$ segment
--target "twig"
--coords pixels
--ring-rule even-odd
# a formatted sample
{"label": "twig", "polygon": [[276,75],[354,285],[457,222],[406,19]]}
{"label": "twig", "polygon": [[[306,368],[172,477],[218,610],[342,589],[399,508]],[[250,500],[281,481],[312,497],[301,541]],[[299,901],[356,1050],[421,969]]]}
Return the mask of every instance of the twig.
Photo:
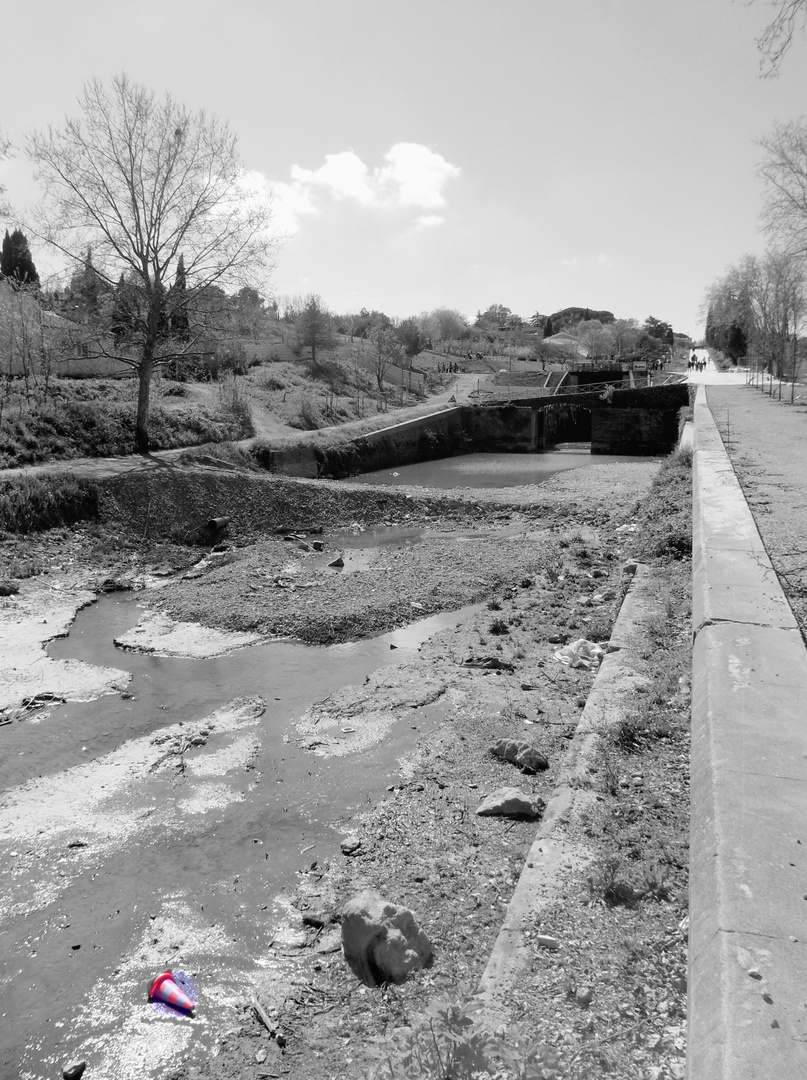
{"label": "twig", "polygon": [[267,1014],[261,1005],[254,991],[251,996],[251,1003],[258,1016],[270,1034],[274,1034],[275,1029],[271,1023]]}

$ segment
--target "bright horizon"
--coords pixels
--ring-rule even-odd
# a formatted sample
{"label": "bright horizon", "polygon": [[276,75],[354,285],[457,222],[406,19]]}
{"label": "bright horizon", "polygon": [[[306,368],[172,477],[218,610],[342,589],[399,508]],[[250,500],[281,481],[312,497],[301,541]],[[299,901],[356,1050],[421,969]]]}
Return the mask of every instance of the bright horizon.
{"label": "bright horizon", "polygon": [[[65,114],[74,115],[83,82],[124,72],[151,89],[225,117],[238,137],[244,165],[258,183],[274,193],[276,226],[289,237],[279,251],[269,292],[275,296],[315,292],[337,313],[373,307],[400,318],[445,305],[469,317],[497,302],[526,319],[570,306],[612,310],[617,317],[657,317],[698,338],[703,332],[699,309],[707,286],[744,253],[765,250],[759,223],[763,189],[754,171],[763,154],[756,142],[776,124],[807,112],[807,42],[798,35],[777,79],[760,79],[756,44],[773,9],[764,4],[725,0],[679,0],[673,5],[636,0],[508,0],[503,6],[480,0],[390,1],[243,0],[226,11],[209,0],[146,1],[125,7],[94,0],[78,0],[70,5],[8,7],[5,16],[4,82],[20,90],[0,126],[18,148],[31,128],[61,125]],[[20,218],[36,197],[30,167],[21,153],[0,167],[0,180]],[[33,257],[41,270],[52,264],[32,239]],[[15,228],[15,217],[0,221],[0,228]]]}

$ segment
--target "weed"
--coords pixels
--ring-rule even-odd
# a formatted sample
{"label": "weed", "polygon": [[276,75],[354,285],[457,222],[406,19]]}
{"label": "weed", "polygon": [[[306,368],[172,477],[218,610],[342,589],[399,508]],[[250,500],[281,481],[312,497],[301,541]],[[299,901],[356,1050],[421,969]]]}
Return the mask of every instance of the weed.
{"label": "weed", "polygon": [[509,1077],[513,1080],[559,1080],[562,1074],[560,1061],[554,1049],[536,1040],[528,1040],[514,1027],[504,1037],[495,1034],[474,1018],[478,1005],[473,999],[464,1001],[460,993],[453,993],[434,1000],[423,1014],[408,1027],[396,1028],[389,1034],[373,1040],[374,1045],[370,1052],[377,1062],[368,1075],[375,1080],[480,1080],[485,1077]]}
{"label": "weed", "polygon": [[0,482],[0,528],[11,533],[27,533],[44,530],[59,525],[73,524],[81,519],[97,517],[99,492],[97,486],[87,481],[63,475],[38,477],[21,476]]}
{"label": "weed", "polygon": [[241,437],[249,437],[255,434],[249,397],[234,373],[228,371],[220,381],[219,390],[219,408],[224,417],[232,423]]}
{"label": "weed", "polygon": [[593,901],[602,900],[611,906],[622,905],[631,905],[643,895],[621,876],[622,862],[619,855],[612,853],[604,856],[595,866],[593,872],[586,878],[590,897]]}
{"label": "weed", "polygon": [[488,629],[491,634],[498,636],[509,634],[509,628],[504,619],[499,618],[492,621]]}
{"label": "weed", "polygon": [[265,391],[281,391],[286,389],[287,385],[282,379],[275,375],[268,372],[261,372],[257,380],[258,386]]}
{"label": "weed", "polygon": [[602,776],[603,788],[606,794],[616,797],[620,792],[620,773],[617,761],[613,755],[604,751],[602,755]]}
{"label": "weed", "polygon": [[487,609],[491,611],[498,611],[502,609],[502,605],[497,599],[492,599],[487,602]]}

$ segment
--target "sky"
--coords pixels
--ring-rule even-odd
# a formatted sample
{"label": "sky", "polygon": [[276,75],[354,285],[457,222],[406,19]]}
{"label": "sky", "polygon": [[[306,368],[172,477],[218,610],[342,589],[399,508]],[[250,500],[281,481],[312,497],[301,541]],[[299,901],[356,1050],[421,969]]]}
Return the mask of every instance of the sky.
{"label": "sky", "polygon": [[[373,308],[401,318],[438,307],[455,308],[471,319],[494,302],[526,318],[572,305],[612,311],[618,318],[661,318],[682,333],[701,334],[704,290],[736,259],[766,247],[759,225],[764,192],[755,168],[765,155],[757,143],[774,125],[807,114],[807,40],[799,33],[776,79],[762,79],[756,43],[773,11],[764,0],[177,0],[35,2],[0,1],[4,89],[0,126],[18,151],[0,170],[14,212],[0,227],[22,224],[38,195],[24,150],[27,133],[72,116],[85,81],[123,73],[150,88],[227,119],[238,138],[243,165],[271,199],[280,242],[268,295],[318,294],[337,313]],[[48,255],[31,243],[36,266],[48,268]]]}

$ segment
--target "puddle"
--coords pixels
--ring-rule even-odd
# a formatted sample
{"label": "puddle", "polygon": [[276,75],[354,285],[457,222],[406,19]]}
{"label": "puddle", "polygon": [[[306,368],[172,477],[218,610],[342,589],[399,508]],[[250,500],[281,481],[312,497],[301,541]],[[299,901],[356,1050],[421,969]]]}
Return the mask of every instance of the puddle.
{"label": "puddle", "polygon": [[420,486],[440,489],[506,487],[541,484],[560,472],[592,465],[622,463],[648,463],[648,457],[620,455],[591,455],[589,444],[564,444],[561,449],[535,453],[513,454],[471,454],[402,466],[351,477],[351,482],[372,484]]}
{"label": "puddle", "polygon": [[[347,821],[366,800],[381,798],[399,776],[399,762],[417,738],[440,723],[439,706],[397,723],[381,745],[340,758],[318,758],[283,740],[291,723],[316,701],[347,684],[360,684],[373,670],[404,657],[439,630],[456,625],[480,609],[479,605],[423,619],[377,638],[323,648],[281,641],[244,648],[228,656],[202,660],[158,657],[117,650],[111,642],[140,619],[137,598],[111,594],[78,614],[68,637],[52,642],[48,650],[54,658],[73,658],[130,670],[129,698],[113,695],[88,703],[63,705],[4,729],[0,787],[13,800],[28,781],[41,796],[42,830],[17,820],[0,844],[2,863],[13,868],[6,897],[30,898],[31,914],[11,914],[0,928],[0,982],[5,1043],[0,1077],[49,1078],[68,1057],[88,1056],[122,1080],[157,1073],[163,1066],[152,1053],[127,1065],[121,1056],[155,1029],[142,986],[167,966],[187,967],[197,980],[204,1005],[188,1039],[193,1053],[203,1053],[206,1024],[230,1016],[229,1005],[244,993],[250,974],[273,964],[271,942],[278,919],[277,898],[304,865],[336,856]],[[168,726],[197,724],[234,698],[263,697],[266,712],[229,725],[214,725],[206,743],[156,769],[148,769],[148,754],[158,756],[150,737]],[[85,783],[88,804],[98,797],[97,783],[114,776],[118,757],[136,758],[142,746],[144,763],[137,781],[116,789],[108,818],[75,814],[75,825],[58,819],[60,790],[67,805],[81,806]],[[184,913],[172,933],[156,932],[176,912]],[[108,1006],[97,1003],[101,988],[112,995]],[[121,820],[129,831],[118,837]]]}

